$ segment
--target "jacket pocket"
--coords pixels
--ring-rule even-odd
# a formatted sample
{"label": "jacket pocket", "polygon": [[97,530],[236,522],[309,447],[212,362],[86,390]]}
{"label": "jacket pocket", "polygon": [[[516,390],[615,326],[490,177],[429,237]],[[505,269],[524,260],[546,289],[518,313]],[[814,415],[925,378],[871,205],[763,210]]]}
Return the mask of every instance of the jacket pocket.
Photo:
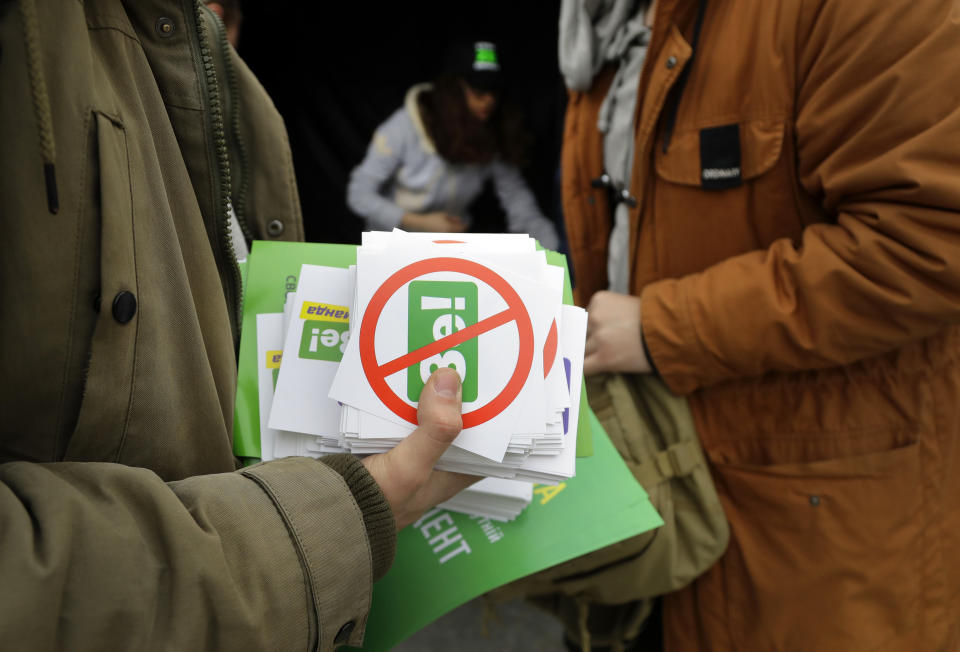
{"label": "jacket pocket", "polygon": [[[785,126],[782,120],[753,120],[736,123],[739,133],[741,179],[749,181],[771,170],[780,158],[783,147]],[[676,133],[667,152],[663,152],[662,148],[656,148],[656,170],[659,177],[676,184],[701,186],[702,180],[700,151],[701,143],[701,129],[689,129]]]}
{"label": "jacket pocket", "polygon": [[721,562],[728,594],[731,634],[739,649],[792,650],[880,650],[889,641],[914,629],[918,621],[920,557],[921,468],[918,443],[894,449],[846,458],[807,463],[763,466],[735,464],[714,465],[716,479],[731,526],[731,548]]}
{"label": "jacket pocket", "polygon": [[138,290],[135,264],[132,190],[126,134],[121,121],[101,113],[95,113],[100,209],[100,308],[91,344],[83,394],[76,427],[66,452],[66,460],[117,461],[123,440],[131,407],[138,326],[137,305]]}
{"label": "jacket pocket", "polygon": [[[643,217],[652,221],[660,276],[675,277],[695,273],[722,260],[756,249],[765,249],[775,240],[786,237],[799,242],[803,226],[797,202],[792,164],[792,136],[788,122],[781,118],[733,120],[727,126],[736,129],[736,134],[726,133],[721,150],[713,161],[701,162],[701,128],[724,131],[722,126],[710,125],[681,126],[674,134],[666,154],[659,146],[655,148],[654,160],[655,176],[647,204],[652,202],[653,212]],[[703,187],[703,166],[708,167],[709,181],[729,186],[721,189]],[[739,167],[730,161],[737,158],[736,146],[739,144]],[[724,177],[738,168],[739,177]],[[710,149],[709,138],[703,146]]]}

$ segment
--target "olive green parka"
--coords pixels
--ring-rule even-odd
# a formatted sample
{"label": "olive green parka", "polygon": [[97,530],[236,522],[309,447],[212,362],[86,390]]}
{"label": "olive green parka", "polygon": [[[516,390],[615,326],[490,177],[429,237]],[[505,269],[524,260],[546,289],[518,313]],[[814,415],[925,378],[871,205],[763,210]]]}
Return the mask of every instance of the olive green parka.
{"label": "olive green parka", "polygon": [[0,648],[23,650],[306,650],[362,641],[373,580],[390,566],[395,544],[394,518],[375,483],[355,458],[337,457],[325,464],[299,457],[236,471],[232,442],[241,279],[230,242],[228,207],[231,202],[248,238],[302,239],[301,215],[283,122],[265,93],[221,34],[222,27],[212,14],[191,0],[0,2],[0,275]]}

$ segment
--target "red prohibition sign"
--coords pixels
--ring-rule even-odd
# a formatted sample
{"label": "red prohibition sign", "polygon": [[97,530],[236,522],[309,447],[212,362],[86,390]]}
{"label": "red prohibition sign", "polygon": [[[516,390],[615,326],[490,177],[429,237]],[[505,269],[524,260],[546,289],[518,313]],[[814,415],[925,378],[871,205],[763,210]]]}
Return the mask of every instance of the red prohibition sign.
{"label": "red prohibition sign", "polygon": [[[359,344],[362,367],[373,391],[394,414],[413,424],[417,425],[417,410],[398,396],[385,381],[387,377],[429,357],[452,348],[463,342],[511,322],[516,322],[519,336],[519,352],[515,370],[502,391],[485,405],[462,415],[463,428],[467,428],[479,425],[495,417],[508,407],[519,394],[532,368],[534,340],[530,317],[519,295],[500,275],[478,263],[451,257],[439,257],[416,262],[402,268],[389,277],[374,294],[367,307],[360,327]],[[375,344],[375,332],[386,302],[407,283],[421,276],[442,271],[459,273],[473,277],[489,285],[506,301],[507,309],[418,349],[381,365],[376,359]]]}

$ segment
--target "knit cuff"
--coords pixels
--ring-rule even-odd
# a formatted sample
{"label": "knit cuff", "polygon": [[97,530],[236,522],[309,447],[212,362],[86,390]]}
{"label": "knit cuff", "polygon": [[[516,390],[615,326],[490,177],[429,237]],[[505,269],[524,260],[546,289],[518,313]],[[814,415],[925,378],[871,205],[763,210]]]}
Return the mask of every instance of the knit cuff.
{"label": "knit cuff", "polygon": [[374,581],[378,580],[386,574],[392,564],[396,550],[397,528],[395,519],[389,504],[378,485],[359,458],[349,454],[337,454],[323,457],[319,460],[343,477],[363,515],[371,553]]}

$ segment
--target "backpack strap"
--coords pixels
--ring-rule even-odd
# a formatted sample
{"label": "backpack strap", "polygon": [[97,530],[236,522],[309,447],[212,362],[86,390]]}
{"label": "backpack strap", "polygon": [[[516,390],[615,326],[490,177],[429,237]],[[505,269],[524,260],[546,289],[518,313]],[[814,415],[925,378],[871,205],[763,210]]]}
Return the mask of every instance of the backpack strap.
{"label": "backpack strap", "polygon": [[687,440],[673,444],[665,450],[657,453],[653,460],[655,466],[665,479],[687,476],[703,464],[703,460],[699,445],[695,440]]}
{"label": "backpack strap", "polygon": [[622,446],[628,449],[629,455],[622,453],[625,461],[640,484],[648,490],[674,478],[688,476],[705,463],[685,400],[674,396],[664,387],[662,392],[654,378],[625,376],[621,374],[609,374],[588,380],[588,395],[591,407],[612,439],[623,439]]}

